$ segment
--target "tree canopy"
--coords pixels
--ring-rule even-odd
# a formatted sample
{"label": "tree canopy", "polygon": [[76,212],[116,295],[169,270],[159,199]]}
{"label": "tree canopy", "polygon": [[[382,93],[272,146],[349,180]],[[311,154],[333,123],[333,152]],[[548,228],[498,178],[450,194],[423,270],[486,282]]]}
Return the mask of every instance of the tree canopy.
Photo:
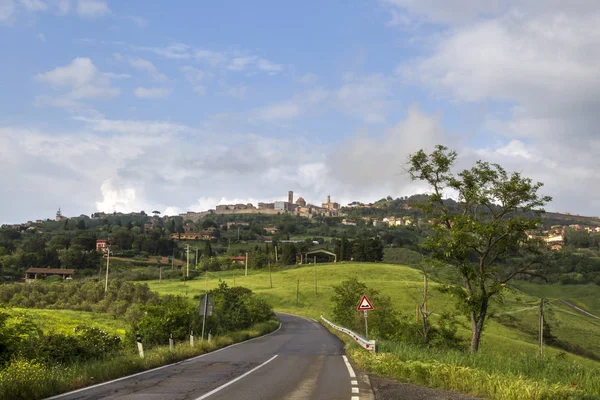
{"label": "tree canopy", "polygon": [[[472,335],[470,348],[472,352],[478,351],[481,335],[491,298],[501,292],[509,281],[519,274],[539,275],[546,254],[544,245],[538,240],[529,238],[527,232],[536,228],[544,205],[552,199],[548,196],[539,196],[537,192],[544,184],[535,182],[517,172],[507,173],[500,165],[477,160],[475,165],[456,174],[451,171],[458,154],[439,144],[432,153],[428,154],[421,150],[410,156],[409,172],[412,179],[426,182],[433,191],[427,202],[418,205],[426,214],[432,223],[430,235],[424,240],[424,246],[430,253],[430,261],[455,267],[463,282],[463,288],[448,288],[458,299],[459,306],[470,318]],[[457,207],[450,207],[443,195],[452,192],[458,197]],[[507,262],[516,257],[522,261],[516,264]],[[529,217],[532,212],[539,218]]]}

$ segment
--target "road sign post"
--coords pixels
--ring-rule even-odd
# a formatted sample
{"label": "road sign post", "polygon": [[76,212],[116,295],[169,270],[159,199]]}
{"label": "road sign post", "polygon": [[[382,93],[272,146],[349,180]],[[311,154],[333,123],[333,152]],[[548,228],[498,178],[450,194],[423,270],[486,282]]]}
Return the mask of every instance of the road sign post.
{"label": "road sign post", "polygon": [[140,334],[136,334],[136,341],[138,349],[139,354],[141,358],[144,358],[144,354],[142,342],[142,338]]}
{"label": "road sign post", "polygon": [[364,311],[365,327],[365,339],[368,340],[368,311],[370,310],[374,310],[373,306],[369,300],[364,294],[357,308],[358,311]]}
{"label": "road sign post", "polygon": [[208,293],[203,296],[201,300],[199,310],[199,314],[204,317],[203,318],[201,338],[202,342],[204,340],[204,336],[206,316],[211,316],[212,314],[212,310],[213,306],[210,297]]}

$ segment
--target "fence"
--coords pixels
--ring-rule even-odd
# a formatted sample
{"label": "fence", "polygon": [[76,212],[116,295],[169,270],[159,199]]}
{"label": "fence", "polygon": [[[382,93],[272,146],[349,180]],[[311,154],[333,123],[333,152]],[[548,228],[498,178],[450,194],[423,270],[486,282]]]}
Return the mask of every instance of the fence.
{"label": "fence", "polygon": [[354,339],[361,347],[373,352],[377,352],[377,345],[375,340],[371,340],[369,341],[357,334],[350,330],[343,327],[337,325],[328,320],[321,315],[321,319],[325,321],[329,325],[335,329],[344,333],[348,335]]}

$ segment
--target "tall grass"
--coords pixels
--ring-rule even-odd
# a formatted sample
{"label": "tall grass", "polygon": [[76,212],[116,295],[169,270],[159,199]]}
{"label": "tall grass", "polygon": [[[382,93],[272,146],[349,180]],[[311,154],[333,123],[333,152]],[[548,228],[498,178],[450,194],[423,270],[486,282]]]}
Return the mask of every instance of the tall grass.
{"label": "tall grass", "polygon": [[479,353],[473,354],[459,351],[431,349],[405,343],[381,342],[378,354],[373,354],[365,351],[343,336],[338,335],[347,343],[346,353],[359,367],[373,373],[427,386],[462,392],[493,399],[529,400],[548,399],[600,399],[600,368],[589,368],[560,357],[540,360],[534,357],[517,354],[508,354],[504,355]]}
{"label": "tall grass", "polygon": [[0,371],[0,399],[39,399],[135,373],[184,360],[188,358],[206,353],[229,345],[263,335],[273,331],[279,326],[279,322],[275,320],[257,324],[246,330],[235,332],[214,338],[211,342],[197,342],[193,348],[187,343],[178,343],[172,353],[167,346],[154,347],[150,350],[145,352],[145,358],[141,359],[137,353],[131,352],[109,359],[98,360],[65,366],[48,366],[34,361],[14,360]]}

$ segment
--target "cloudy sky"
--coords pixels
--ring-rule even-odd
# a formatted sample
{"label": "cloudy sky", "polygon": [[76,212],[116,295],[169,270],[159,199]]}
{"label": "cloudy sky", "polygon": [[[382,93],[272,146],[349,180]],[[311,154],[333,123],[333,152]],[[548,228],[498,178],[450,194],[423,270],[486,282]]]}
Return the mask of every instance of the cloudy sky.
{"label": "cloudy sky", "polygon": [[480,159],[494,161],[545,183],[543,193],[555,197],[548,210],[600,216],[600,143],[597,132],[600,122],[600,5],[597,0],[441,0],[221,1],[217,2],[138,0],[0,0],[0,223],[14,223],[53,216],[59,206],[68,217],[97,212],[156,210],[169,214],[203,210],[222,203],[284,200],[289,189],[318,204],[330,193],[334,202],[373,201],[388,195],[403,196],[423,191],[423,187],[410,182],[404,171],[408,153],[442,143],[459,151],[461,167]]}

